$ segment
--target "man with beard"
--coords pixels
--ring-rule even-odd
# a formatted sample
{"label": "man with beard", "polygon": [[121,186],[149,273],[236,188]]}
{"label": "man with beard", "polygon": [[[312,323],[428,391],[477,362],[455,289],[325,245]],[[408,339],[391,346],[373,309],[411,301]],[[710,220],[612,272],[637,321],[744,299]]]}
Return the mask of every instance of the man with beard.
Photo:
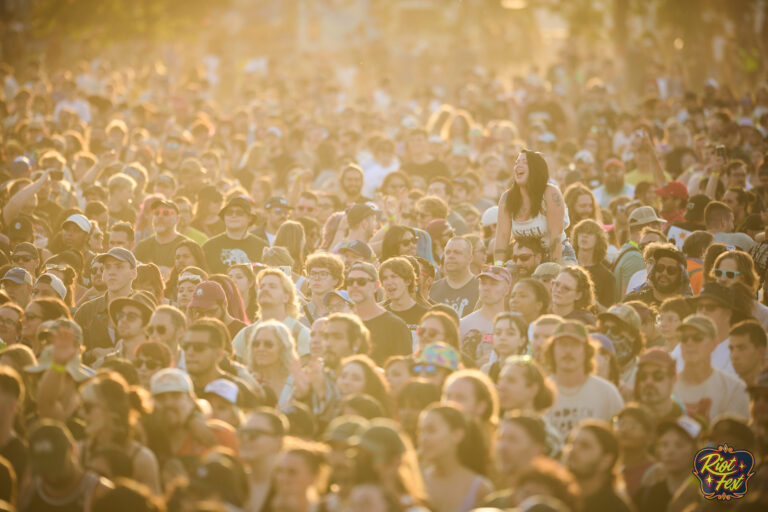
{"label": "man with beard", "polygon": [[177,227],[179,220],[179,208],[174,202],[165,200],[157,200],[151,205],[153,235],[139,242],[136,246],[134,252],[137,260],[146,263],[155,263],[165,275],[174,265],[175,246],[188,238],[178,232]]}
{"label": "man with beard", "polygon": [[634,385],[634,381],[637,370],[637,357],[643,346],[643,338],[640,332],[641,324],[641,319],[637,312],[630,306],[625,304],[618,304],[613,306],[606,312],[599,315],[598,320],[598,330],[609,338],[613,343],[620,372],[620,381],[622,388],[626,387],[626,395],[631,395],[631,389]]}
{"label": "man with beard", "polygon": [[248,474],[249,500],[245,510],[262,510],[272,492],[273,472],[276,459],[282,448],[284,436],[288,434],[289,426],[287,418],[280,412],[270,408],[259,408],[247,417],[245,421],[238,431],[238,435],[240,450],[238,454],[249,469]]}
{"label": "man with beard", "polygon": [[606,209],[609,208],[610,201],[615,198],[624,195],[630,197],[634,197],[634,186],[625,183],[625,167],[623,162],[615,157],[606,161],[604,165],[604,184],[594,189],[593,194],[599,206]]}
{"label": "man with beard", "polygon": [[544,249],[541,242],[541,239],[532,237],[523,237],[515,239],[513,245],[511,259],[514,265],[511,272],[514,283],[524,278],[531,277],[536,269],[542,262],[544,255]]}
{"label": "man with beard", "polygon": [[[266,240],[247,232],[255,217],[254,204],[250,198],[240,195],[230,199],[219,213],[225,224],[225,232],[213,237],[204,244],[203,248],[209,268],[212,273],[226,273],[230,266],[236,264],[251,264],[261,261],[263,251],[267,244]],[[274,218],[268,212],[267,219],[266,233],[276,233],[279,224],[270,226],[270,219]],[[270,205],[268,201],[266,209],[270,210]],[[273,206],[271,210],[279,209]]]}
{"label": "man with beard", "polygon": [[151,378],[150,389],[156,409],[163,423],[162,431],[166,436],[165,443],[173,457],[179,458],[183,462],[193,463],[209,449],[214,446],[220,445],[237,452],[237,444],[234,428],[222,421],[214,419],[207,419],[203,412],[198,410],[192,382],[187,374],[177,368],[167,368],[159,371]]}
{"label": "man with beard", "polygon": [[349,164],[342,169],[339,180],[342,196],[342,200],[345,205],[370,202],[371,199],[362,195],[362,191],[364,180],[364,172],[357,164]]}
{"label": "man with beard", "polygon": [[634,383],[634,398],[650,412],[656,424],[665,421],[672,421],[685,414],[678,401],[672,398],[672,391],[676,381],[676,366],[674,360],[667,351],[659,347],[654,347],[648,349],[641,354],[638,361],[638,367]]}
{"label": "man with beard", "polygon": [[284,197],[270,197],[266,202],[264,207],[266,211],[265,220],[264,224],[251,230],[252,234],[265,241],[271,246],[274,241],[277,231],[282,224],[289,218],[290,212],[293,208]]}
{"label": "man with beard", "polygon": [[662,187],[655,189],[654,193],[661,198],[661,205],[660,216],[667,220],[668,224],[674,222],[681,222],[685,221],[685,216],[688,199],[688,191],[686,185],[679,181],[673,181],[669,182]]}
{"label": "man with beard", "polygon": [[646,251],[646,257],[653,261],[649,272],[647,285],[626,295],[625,302],[636,300],[640,301],[650,306],[657,307],[666,299],[690,294],[686,271],[687,261],[685,255],[672,244],[659,244],[650,251]]}

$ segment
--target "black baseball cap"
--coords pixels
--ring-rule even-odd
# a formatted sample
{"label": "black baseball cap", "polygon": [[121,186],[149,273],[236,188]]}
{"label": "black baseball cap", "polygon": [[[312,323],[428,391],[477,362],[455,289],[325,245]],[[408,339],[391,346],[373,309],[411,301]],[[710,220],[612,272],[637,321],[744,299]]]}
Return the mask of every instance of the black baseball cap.
{"label": "black baseball cap", "polygon": [[291,209],[293,208],[288,202],[285,198],[281,197],[273,196],[268,199],[265,205],[265,209],[270,210],[268,209],[277,208]]}
{"label": "black baseball cap", "polygon": [[52,420],[40,420],[29,435],[29,453],[31,466],[34,473],[40,475],[61,473],[66,468],[67,458],[75,443],[74,439],[68,428],[63,423]]}

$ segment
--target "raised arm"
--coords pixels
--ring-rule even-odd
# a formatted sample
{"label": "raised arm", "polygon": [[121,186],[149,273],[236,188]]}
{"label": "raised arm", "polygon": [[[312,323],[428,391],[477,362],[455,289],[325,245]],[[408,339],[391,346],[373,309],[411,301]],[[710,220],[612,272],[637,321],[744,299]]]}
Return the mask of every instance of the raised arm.
{"label": "raised arm", "polygon": [[37,180],[18,191],[14,195],[10,197],[2,212],[4,222],[7,224],[14,220],[37,192],[42,188],[49,178],[50,173],[47,169]]}
{"label": "raised arm", "polygon": [[512,225],[511,220],[511,213],[507,211],[506,204],[507,195],[510,191],[506,191],[501,196],[498,206],[497,226],[495,236],[493,260],[495,264],[503,264],[510,241]]}
{"label": "raised arm", "polygon": [[562,237],[564,226],[565,207],[562,195],[560,191],[556,186],[549,184],[545,192],[546,215],[549,237],[550,257],[552,261],[560,263],[562,256]]}
{"label": "raised arm", "polygon": [[650,152],[651,165],[654,178],[654,183],[656,187],[663,187],[666,183],[666,176],[656,153],[655,148],[650,137],[647,132],[645,132],[642,141],[642,145]]}

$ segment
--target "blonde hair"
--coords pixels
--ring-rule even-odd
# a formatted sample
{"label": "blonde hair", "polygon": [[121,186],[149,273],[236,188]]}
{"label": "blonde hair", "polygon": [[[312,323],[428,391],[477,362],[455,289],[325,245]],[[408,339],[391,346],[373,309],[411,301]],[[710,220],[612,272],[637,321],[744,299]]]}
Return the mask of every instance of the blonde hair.
{"label": "blonde hair", "polygon": [[268,276],[275,276],[280,280],[283,290],[289,297],[289,299],[285,306],[287,315],[295,319],[299,319],[299,313],[300,309],[298,296],[293,281],[282,270],[274,268],[266,268],[259,272],[256,279],[257,285],[260,287],[264,278]]}

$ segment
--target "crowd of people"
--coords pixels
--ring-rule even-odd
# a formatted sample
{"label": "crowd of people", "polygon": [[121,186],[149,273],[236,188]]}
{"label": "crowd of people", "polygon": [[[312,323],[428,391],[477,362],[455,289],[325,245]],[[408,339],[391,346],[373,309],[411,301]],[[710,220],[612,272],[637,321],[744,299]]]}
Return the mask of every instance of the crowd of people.
{"label": "crowd of people", "polygon": [[[768,320],[768,85],[687,83],[679,76],[658,74],[640,97],[622,94],[616,74],[561,65],[505,81],[483,69],[471,69],[456,90],[412,90],[383,78],[358,98],[326,61],[298,69],[238,70],[251,84],[223,103],[216,101],[210,75],[157,65],[137,68],[96,58],[59,71],[34,60],[22,67],[0,66],[0,288],[0,510],[34,511],[465,512],[479,508],[571,512],[721,510],[764,510],[768,503],[768,373],[766,343]],[[723,443],[755,454],[756,468],[745,497],[722,504],[705,500],[690,469],[698,449]]]}

